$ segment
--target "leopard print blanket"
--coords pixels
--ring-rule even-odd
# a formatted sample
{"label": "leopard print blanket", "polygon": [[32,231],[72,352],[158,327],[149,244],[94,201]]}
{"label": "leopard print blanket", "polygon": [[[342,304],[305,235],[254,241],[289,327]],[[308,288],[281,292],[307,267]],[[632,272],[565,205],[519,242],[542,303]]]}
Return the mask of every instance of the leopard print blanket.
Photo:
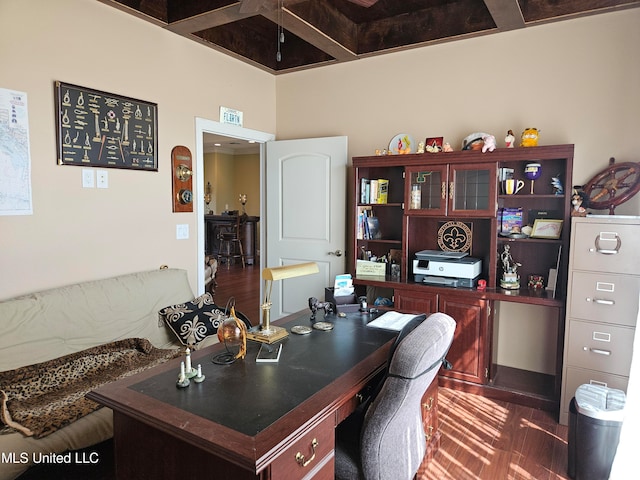
{"label": "leopard print blanket", "polygon": [[132,338],[102,345],[44,362],[0,373],[0,433],[21,432],[25,435],[41,438],[102,407],[95,402],[85,398],[85,394],[100,386],[118,379],[129,376],[180,355],[181,351],[177,349],[157,349],[146,339]]}

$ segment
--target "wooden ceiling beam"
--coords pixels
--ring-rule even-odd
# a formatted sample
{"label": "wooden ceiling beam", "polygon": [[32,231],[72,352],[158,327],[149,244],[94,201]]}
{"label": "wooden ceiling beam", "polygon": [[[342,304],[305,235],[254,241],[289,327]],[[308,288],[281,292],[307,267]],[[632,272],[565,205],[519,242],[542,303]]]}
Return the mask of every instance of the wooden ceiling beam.
{"label": "wooden ceiling beam", "polygon": [[181,20],[170,23],[164,27],[168,30],[183,35],[198,32],[230,23],[250,17],[255,15],[255,12],[240,12],[241,4],[238,3],[213,10]]}
{"label": "wooden ceiling beam", "polygon": [[523,28],[526,26],[519,4],[518,0],[483,0],[492,17],[499,31],[508,31]]}
{"label": "wooden ceiling beam", "polygon": [[243,14],[250,13],[256,14],[262,9],[264,4],[267,0],[242,0],[239,10],[239,12]]}
{"label": "wooden ceiling beam", "polygon": [[[322,51],[339,61],[349,61],[357,58],[356,53],[352,51],[327,34],[323,32],[302,18],[286,8],[284,8],[280,19],[285,30],[289,31],[307,42]],[[263,12],[263,16],[269,19],[275,23],[279,22],[277,10],[269,12]]]}

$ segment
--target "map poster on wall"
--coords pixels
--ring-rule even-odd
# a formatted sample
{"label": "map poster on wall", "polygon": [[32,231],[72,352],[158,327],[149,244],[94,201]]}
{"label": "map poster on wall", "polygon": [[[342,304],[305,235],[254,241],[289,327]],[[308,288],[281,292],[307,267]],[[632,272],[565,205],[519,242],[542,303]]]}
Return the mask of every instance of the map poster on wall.
{"label": "map poster on wall", "polygon": [[59,164],[118,168],[157,171],[157,104],[55,81],[57,125],[57,152]]}
{"label": "map poster on wall", "polygon": [[31,165],[29,141],[29,129],[27,99],[26,93],[0,88],[0,215],[29,215],[33,214],[31,187]]}

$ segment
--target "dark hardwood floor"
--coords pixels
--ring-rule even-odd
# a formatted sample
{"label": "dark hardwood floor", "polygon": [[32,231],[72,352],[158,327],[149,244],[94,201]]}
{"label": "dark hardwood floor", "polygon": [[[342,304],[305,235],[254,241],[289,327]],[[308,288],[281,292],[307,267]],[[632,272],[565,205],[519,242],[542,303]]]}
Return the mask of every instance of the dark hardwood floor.
{"label": "dark hardwood floor", "polygon": [[551,413],[502,401],[493,400],[480,396],[440,387],[439,392],[439,428],[441,432],[441,447],[434,457],[423,479],[436,480],[567,480],[567,448],[568,428],[557,423]]}
{"label": "dark hardwood floor", "polygon": [[[429,480],[568,480],[567,469],[567,446],[568,428],[558,424],[549,412],[440,387],[439,392],[439,428],[441,432],[441,445],[422,479]],[[259,323],[259,304],[260,272],[259,265],[249,266],[245,268],[235,266],[219,268],[217,279],[218,284],[214,296],[217,304],[224,305],[231,296],[235,298],[236,308],[248,316],[254,325]],[[90,453],[97,450],[101,459],[97,465],[75,465],[49,466],[34,469],[19,480],[47,480],[53,478],[71,480],[114,480],[111,441],[86,450]]]}
{"label": "dark hardwood floor", "polygon": [[235,299],[235,309],[246,315],[254,326],[260,324],[260,306],[261,302],[260,295],[260,285],[262,281],[260,274],[260,266],[257,258],[255,265],[248,265],[244,268],[240,265],[231,265],[228,269],[226,265],[220,266],[217,271],[216,280],[217,285],[214,291],[214,300],[217,305],[221,306],[225,306],[230,299]]}

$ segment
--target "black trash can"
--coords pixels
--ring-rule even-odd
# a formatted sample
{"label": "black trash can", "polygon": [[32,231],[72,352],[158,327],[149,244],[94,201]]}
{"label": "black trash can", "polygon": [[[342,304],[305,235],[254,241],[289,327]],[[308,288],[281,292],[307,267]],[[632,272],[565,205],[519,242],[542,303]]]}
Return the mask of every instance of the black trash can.
{"label": "black trash can", "polygon": [[626,398],[623,391],[600,386],[587,384],[579,386],[576,392],[576,396],[571,400],[570,407],[568,442],[568,475],[575,480],[607,480],[609,476],[619,440],[623,417]]}

